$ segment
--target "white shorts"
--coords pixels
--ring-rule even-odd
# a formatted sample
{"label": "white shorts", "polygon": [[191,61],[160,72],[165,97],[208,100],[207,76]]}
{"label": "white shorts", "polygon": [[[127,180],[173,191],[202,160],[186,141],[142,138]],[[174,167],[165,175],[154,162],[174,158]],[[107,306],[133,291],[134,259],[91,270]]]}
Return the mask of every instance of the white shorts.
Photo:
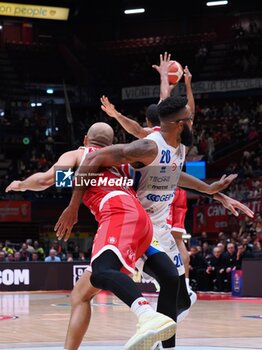
{"label": "white shorts", "polygon": [[143,272],[144,263],[150,256],[159,252],[165,252],[170,258],[173,262],[177,268],[179,276],[185,274],[185,270],[183,262],[176,243],[171,233],[170,227],[166,224],[162,226],[153,225],[153,239],[150,246],[142,257],[137,261],[136,266],[142,275],[145,279],[152,278]]}

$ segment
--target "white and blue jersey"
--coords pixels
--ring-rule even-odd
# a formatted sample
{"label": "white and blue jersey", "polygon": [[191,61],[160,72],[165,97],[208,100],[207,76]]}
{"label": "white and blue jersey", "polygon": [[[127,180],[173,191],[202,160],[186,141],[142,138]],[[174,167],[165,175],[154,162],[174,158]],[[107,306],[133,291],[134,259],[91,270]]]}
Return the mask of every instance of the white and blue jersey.
{"label": "white and blue jersey", "polygon": [[[156,142],[158,149],[158,154],[152,163],[142,168],[134,169],[134,186],[137,193],[137,196],[143,207],[147,212],[150,217],[153,224],[153,241],[143,257],[138,262],[137,266],[142,273],[144,261],[150,256],[162,250],[167,253],[178,269],[179,275],[185,274],[184,266],[175,241],[170,232],[170,228],[166,223],[170,208],[181,172],[184,163],[186,147],[181,144],[176,148],[167,144],[160,132],[154,132],[145,138]],[[142,274],[146,277],[144,273]]]}
{"label": "white and blue jersey", "polygon": [[145,138],[155,142],[158,147],[158,154],[151,164],[135,170],[135,174],[134,183],[137,196],[143,207],[148,213],[154,225],[162,225],[165,223],[169,213],[169,207],[173,200],[176,187],[183,167],[185,156],[185,146],[181,144],[176,148],[167,144],[160,132],[154,132]]}

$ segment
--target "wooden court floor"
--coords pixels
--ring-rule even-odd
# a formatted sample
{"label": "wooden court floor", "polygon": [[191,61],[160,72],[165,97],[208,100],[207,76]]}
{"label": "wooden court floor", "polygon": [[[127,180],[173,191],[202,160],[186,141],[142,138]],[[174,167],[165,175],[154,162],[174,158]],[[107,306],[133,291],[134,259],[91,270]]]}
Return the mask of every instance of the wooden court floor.
{"label": "wooden court floor", "polygon": [[[248,298],[242,298],[232,299],[229,295],[224,296],[200,294],[187,319],[178,324],[177,336],[178,340],[178,349],[184,350],[209,349],[214,347],[219,350],[230,348],[230,350],[242,348],[255,349],[262,349],[262,299]],[[70,311],[70,293],[52,293],[38,292],[36,293],[0,293],[0,349],[22,348],[27,349],[63,349],[63,342],[65,337]],[[136,318],[130,310],[117,298],[106,293],[100,293],[94,300],[92,305],[92,320],[81,349],[121,349],[123,344],[134,334],[136,325]],[[152,302],[156,302],[156,296],[150,294],[149,298]]]}

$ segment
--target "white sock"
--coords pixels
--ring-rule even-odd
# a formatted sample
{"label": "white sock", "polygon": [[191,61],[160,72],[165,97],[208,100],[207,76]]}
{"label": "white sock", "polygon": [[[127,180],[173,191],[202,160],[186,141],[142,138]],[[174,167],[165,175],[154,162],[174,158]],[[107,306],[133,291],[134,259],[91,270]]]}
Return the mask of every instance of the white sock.
{"label": "white sock", "polygon": [[151,315],[155,314],[155,312],[154,310],[146,299],[142,297],[139,297],[133,302],[131,306],[131,310],[136,314],[138,318],[143,314],[143,315],[148,314],[146,315]]}
{"label": "white sock", "polygon": [[185,278],[185,279],[187,290],[191,290],[191,288],[189,282],[189,278]]}

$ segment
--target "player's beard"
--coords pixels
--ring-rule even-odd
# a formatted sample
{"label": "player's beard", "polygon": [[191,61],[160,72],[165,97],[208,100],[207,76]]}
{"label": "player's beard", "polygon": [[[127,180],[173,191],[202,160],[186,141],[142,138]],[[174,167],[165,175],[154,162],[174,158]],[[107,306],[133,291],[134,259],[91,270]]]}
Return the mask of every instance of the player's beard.
{"label": "player's beard", "polygon": [[182,131],[180,136],[182,144],[188,147],[192,146],[193,142],[193,132],[186,123],[184,126],[183,131]]}

